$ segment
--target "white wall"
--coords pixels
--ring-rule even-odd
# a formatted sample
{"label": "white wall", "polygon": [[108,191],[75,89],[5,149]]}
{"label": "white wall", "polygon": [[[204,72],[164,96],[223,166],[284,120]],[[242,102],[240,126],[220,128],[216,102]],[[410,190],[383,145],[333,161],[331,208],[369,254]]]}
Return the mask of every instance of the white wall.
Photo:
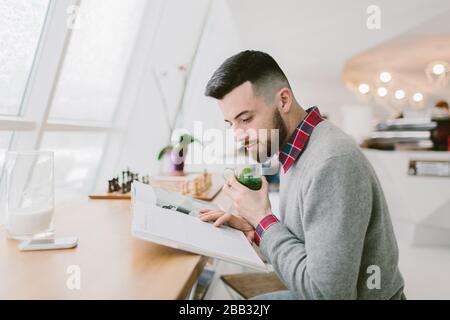
{"label": "white wall", "polygon": [[[204,95],[206,85],[215,70],[221,65],[224,60],[240,51],[245,49],[240,38],[240,34],[235,22],[227,1],[223,0],[216,0],[213,3],[205,28],[201,41],[191,77],[186,93],[183,117],[182,127],[194,133],[194,122],[201,122],[204,131],[216,127],[225,131],[225,126],[222,114],[215,100]],[[208,153],[208,141],[204,141],[204,148],[189,149],[201,153],[203,152]],[[203,166],[187,161],[188,167],[192,170],[200,170]],[[208,155],[217,158],[221,158],[222,154],[220,149],[218,154],[214,155],[210,151]]]}
{"label": "white wall", "polygon": [[[159,169],[159,164],[156,160],[159,150],[170,142],[170,134],[165,112],[167,112],[172,121],[176,114],[177,107],[181,97],[184,77],[186,73],[177,69],[181,65],[186,65],[190,64],[202,31],[208,8],[209,0],[180,1],[176,0],[164,0],[159,15],[159,21],[153,38],[150,30],[147,41],[153,41],[151,49],[147,57],[143,75],[135,102],[134,112],[131,116],[120,156],[115,167],[115,173],[128,167],[132,170],[144,174],[148,173],[155,174]],[[155,77],[160,80],[158,87]],[[160,85],[163,93],[158,90]]]}

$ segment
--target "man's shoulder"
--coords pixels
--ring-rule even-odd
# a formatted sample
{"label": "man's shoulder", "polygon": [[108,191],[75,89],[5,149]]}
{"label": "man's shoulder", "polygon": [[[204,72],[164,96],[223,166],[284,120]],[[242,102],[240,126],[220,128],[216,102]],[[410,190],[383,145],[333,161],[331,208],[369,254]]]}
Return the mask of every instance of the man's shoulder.
{"label": "man's shoulder", "polygon": [[329,121],[325,120],[320,123],[314,130],[304,152],[296,163],[293,175],[303,183],[307,184],[314,178],[319,176],[332,178],[338,175],[343,177],[348,174],[357,175],[364,181],[368,181],[372,179],[374,173],[369,162],[354,139]]}
{"label": "man's shoulder", "polygon": [[324,120],[314,129],[307,146],[303,154],[300,159],[306,161],[312,161],[317,164],[324,162],[332,158],[345,158],[349,157],[355,160],[361,159],[363,155],[355,140],[335,125],[328,120]]}

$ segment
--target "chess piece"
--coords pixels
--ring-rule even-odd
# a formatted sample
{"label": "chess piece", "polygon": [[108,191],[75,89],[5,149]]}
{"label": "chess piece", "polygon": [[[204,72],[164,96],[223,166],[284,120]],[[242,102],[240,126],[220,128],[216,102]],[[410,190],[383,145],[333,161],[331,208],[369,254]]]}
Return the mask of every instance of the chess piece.
{"label": "chess piece", "polygon": [[111,193],[115,191],[114,180],[113,178],[112,180],[108,180],[108,192]]}
{"label": "chess piece", "polygon": [[114,191],[117,192],[121,190],[121,188],[119,182],[119,177],[115,177],[117,178],[113,179],[114,183]]}
{"label": "chess piece", "polygon": [[135,181],[140,181],[143,183],[148,184],[152,183],[149,175],[142,176],[140,180],[139,174],[131,171],[128,167],[127,170],[122,172],[117,176],[108,181],[108,193],[121,192],[119,193],[125,194],[131,191],[131,184]]}

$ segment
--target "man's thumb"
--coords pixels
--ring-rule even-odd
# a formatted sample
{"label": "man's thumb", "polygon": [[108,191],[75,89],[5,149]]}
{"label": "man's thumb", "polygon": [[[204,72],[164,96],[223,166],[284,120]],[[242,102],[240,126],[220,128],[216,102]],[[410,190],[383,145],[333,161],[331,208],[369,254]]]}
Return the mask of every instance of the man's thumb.
{"label": "man's thumb", "polygon": [[267,180],[265,176],[263,176],[261,177],[262,181],[262,185],[261,189],[268,190],[268,185],[269,185]]}

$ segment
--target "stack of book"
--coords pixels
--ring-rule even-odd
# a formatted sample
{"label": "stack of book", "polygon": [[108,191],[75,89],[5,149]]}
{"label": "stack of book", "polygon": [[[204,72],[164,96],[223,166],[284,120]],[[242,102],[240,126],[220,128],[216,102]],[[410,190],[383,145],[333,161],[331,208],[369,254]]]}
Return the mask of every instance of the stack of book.
{"label": "stack of book", "polygon": [[384,121],[378,124],[375,131],[370,134],[369,138],[365,141],[364,145],[369,148],[387,150],[429,150],[434,149],[435,145],[433,138],[433,134],[437,127],[437,123],[429,119],[415,118],[401,118]]}

